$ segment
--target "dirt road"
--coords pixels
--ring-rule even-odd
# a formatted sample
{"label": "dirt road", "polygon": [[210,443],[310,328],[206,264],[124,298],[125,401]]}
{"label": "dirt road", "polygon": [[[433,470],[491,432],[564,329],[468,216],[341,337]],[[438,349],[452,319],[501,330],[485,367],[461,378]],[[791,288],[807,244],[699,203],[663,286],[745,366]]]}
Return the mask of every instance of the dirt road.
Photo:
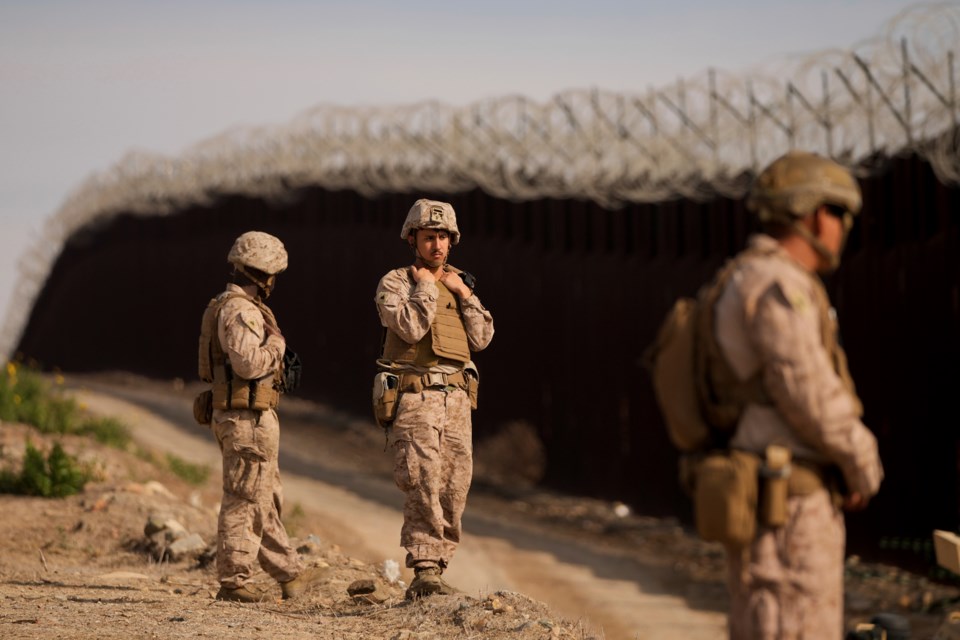
{"label": "dirt road", "polygon": [[[713,585],[705,598],[700,585],[685,584],[672,567],[646,561],[626,551],[607,547],[515,517],[517,513],[488,494],[468,505],[464,541],[448,573],[450,581],[469,593],[485,594],[497,590],[517,591],[544,602],[570,620],[582,620],[609,639],[713,639],[725,636],[722,601]],[[299,504],[306,510],[323,515],[327,528],[320,533],[351,555],[372,563],[392,559],[402,562],[402,551],[398,545],[401,497],[389,477],[389,457],[373,439],[343,447],[345,438],[357,440],[357,431],[349,428],[350,418],[303,403],[295,403],[282,414],[281,468],[288,505]],[[116,383],[92,378],[74,378],[68,382],[80,401],[92,412],[118,417],[133,428],[135,438],[140,444],[219,470],[221,455],[210,432],[192,422],[188,393],[169,385]]]}

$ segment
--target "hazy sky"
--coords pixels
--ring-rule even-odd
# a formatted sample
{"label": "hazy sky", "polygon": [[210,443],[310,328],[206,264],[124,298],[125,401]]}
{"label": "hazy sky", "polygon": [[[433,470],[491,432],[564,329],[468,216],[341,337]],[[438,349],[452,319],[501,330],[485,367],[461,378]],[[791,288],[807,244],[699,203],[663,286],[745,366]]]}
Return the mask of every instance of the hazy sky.
{"label": "hazy sky", "polygon": [[518,93],[541,101],[564,89],[593,87],[639,92],[712,67],[737,72],[764,61],[832,47],[846,48],[880,33],[883,24],[913,2],[898,0],[755,0],[590,1],[539,0],[427,1],[216,0],[112,1],[0,0],[0,323],[5,316],[20,254],[38,239],[43,223],[88,175],[111,166],[132,148],[174,155],[191,144],[232,126],[282,123],[315,104],[393,104],[435,99],[458,105],[495,95]]}

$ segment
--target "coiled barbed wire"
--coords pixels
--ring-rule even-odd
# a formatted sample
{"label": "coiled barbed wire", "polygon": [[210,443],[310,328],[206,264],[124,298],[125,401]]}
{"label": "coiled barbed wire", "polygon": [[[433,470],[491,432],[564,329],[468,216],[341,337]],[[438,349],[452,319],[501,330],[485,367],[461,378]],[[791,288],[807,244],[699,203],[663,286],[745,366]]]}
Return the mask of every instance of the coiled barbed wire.
{"label": "coiled barbed wire", "polygon": [[826,153],[865,173],[868,159],[913,151],[926,159],[944,184],[960,183],[960,101],[955,47],[960,40],[960,2],[915,5],[890,21],[882,35],[843,51],[831,50],[737,74],[711,70],[660,89],[635,94],[593,90],[565,91],[542,103],[514,95],[482,100],[465,107],[453,107],[433,101],[407,106],[364,108],[322,105],[309,109],[283,126],[234,128],[197,144],[176,158],[134,151],[78,186],[45,225],[42,239],[20,258],[20,276],[0,337],[0,349],[8,355],[20,336],[28,314],[64,243],[77,229],[119,214],[162,215],[209,202],[213,192],[280,199],[289,189],[314,185],[331,190],[351,189],[369,197],[383,192],[454,193],[476,188],[506,200],[588,198],[610,208],[626,203],[742,196],[746,185],[743,178],[792,147]]}

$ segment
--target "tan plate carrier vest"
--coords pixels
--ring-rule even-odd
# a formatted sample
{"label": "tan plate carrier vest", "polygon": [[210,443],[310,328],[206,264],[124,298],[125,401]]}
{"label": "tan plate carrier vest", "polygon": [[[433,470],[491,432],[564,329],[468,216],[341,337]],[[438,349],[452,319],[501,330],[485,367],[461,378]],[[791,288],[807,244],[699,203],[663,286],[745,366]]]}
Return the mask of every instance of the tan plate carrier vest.
{"label": "tan plate carrier vest", "polygon": [[[759,250],[748,250],[727,262],[701,297],[702,312],[698,314],[697,336],[703,341],[697,352],[696,370],[702,409],[709,424],[723,431],[733,432],[746,405],[751,403],[771,404],[762,386],[762,371],[745,381],[739,380],[726,360],[715,335],[715,307],[735,271],[747,260],[760,256],[769,256],[774,252]],[[810,276],[813,283],[814,299],[820,318],[822,344],[829,355],[835,371],[854,399],[858,408],[858,415],[862,414],[862,405],[858,397],[848,367],[846,356],[837,338],[838,329],[825,288],[815,276]]]}
{"label": "tan plate carrier vest", "polygon": [[263,314],[267,322],[276,327],[276,320],[271,310],[261,302],[247,295],[234,292],[224,292],[210,301],[203,315],[199,343],[198,373],[201,380],[212,384],[212,408],[220,410],[235,409],[247,409],[259,411],[276,408],[279,402],[279,389],[282,372],[282,366],[273,374],[256,380],[248,380],[237,376],[233,373],[228,357],[220,345],[218,333],[218,318],[223,305],[232,298],[242,298],[254,304]]}
{"label": "tan plate carrier vest", "polygon": [[436,281],[439,292],[436,315],[429,331],[415,344],[407,343],[392,331],[386,330],[382,354],[382,359],[398,363],[411,364],[427,368],[442,364],[459,366],[470,361],[470,351],[459,299],[440,282]]}

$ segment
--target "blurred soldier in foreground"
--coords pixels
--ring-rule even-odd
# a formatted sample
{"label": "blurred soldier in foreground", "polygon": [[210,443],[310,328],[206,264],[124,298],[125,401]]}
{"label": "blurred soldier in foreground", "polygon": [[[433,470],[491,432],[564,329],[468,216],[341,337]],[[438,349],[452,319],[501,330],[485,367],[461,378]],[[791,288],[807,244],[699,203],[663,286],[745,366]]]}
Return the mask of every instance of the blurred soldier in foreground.
{"label": "blurred soldier in foreground", "polygon": [[835,313],[817,273],[829,273],[837,267],[846,238],[862,203],[858,183],[847,169],[814,153],[790,152],[767,167],[754,183],[746,206],[758,215],[763,230],[733,262],[732,270],[715,307],[715,339],[724,360],[709,372],[715,387],[737,388],[744,403],[728,448],[757,454],[760,460],[760,521],[754,537],[743,549],[728,549],[728,583],[731,596],[730,635],[731,639],[840,639],[843,633],[843,572],[845,529],[841,508],[861,510],[878,490],[883,474],[875,438],[859,419],[863,412],[838,341]]}
{"label": "blurred soldier in foreground", "polygon": [[456,592],[440,576],[451,560],[461,537],[461,520],[473,474],[471,408],[475,408],[479,378],[470,353],[487,347],[494,333],[492,317],[473,292],[473,277],[447,264],[450,248],[461,239],[451,204],[423,199],[412,206],[399,235],[414,252],[415,264],[388,272],[379,282],[375,300],[385,336],[373,393],[374,409],[378,422],[389,429],[389,439],[395,456],[395,482],[406,495],[401,541],[407,552],[406,563],[416,574],[407,592],[407,598]]}
{"label": "blurred soldier in foreground", "polygon": [[318,569],[305,569],[299,555],[291,546],[281,520],[282,492],[278,468],[279,424],[275,410],[283,384],[283,366],[286,344],[271,310],[263,303],[275,286],[276,276],[287,268],[288,255],[280,240],[266,233],[251,231],[238,236],[227,257],[234,269],[226,290],[211,301],[203,317],[199,350],[200,378],[213,384],[208,399],[207,419],[212,417],[212,427],[223,454],[223,495],[218,524],[217,572],[221,587],[216,597],[220,600],[256,602],[267,596],[248,584],[257,563],[280,584],[284,599],[297,596],[323,576]]}

